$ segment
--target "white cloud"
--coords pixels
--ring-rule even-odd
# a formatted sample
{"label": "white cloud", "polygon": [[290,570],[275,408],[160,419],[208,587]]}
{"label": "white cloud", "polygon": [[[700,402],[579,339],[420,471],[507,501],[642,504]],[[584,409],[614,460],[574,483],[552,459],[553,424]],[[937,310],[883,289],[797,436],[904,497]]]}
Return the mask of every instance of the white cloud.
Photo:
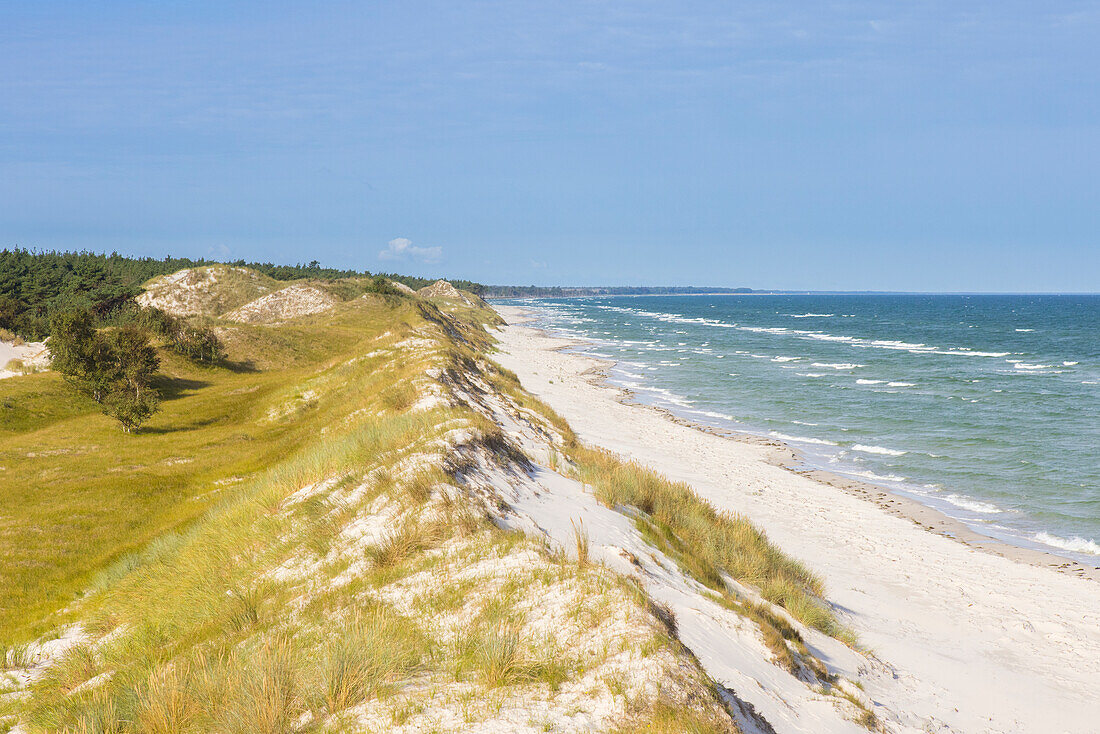
{"label": "white cloud", "polygon": [[426,263],[438,263],[442,258],[442,247],[438,246],[428,247],[420,247],[414,246],[409,238],[399,237],[391,240],[387,243],[387,247],[379,252],[378,259],[398,261],[411,258]]}

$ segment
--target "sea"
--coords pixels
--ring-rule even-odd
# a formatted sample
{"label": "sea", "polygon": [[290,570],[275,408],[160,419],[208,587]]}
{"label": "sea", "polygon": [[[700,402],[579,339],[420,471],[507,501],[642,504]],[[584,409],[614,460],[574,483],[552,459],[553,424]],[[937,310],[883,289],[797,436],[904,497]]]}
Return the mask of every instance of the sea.
{"label": "sea", "polygon": [[579,342],[576,350],[611,362],[609,382],[630,390],[638,401],[661,407],[696,423],[780,439],[800,451],[808,465],[884,487],[941,510],[981,533],[1014,544],[1043,550],[1100,567],[1100,295],[779,295],[731,294],[512,299],[508,303],[534,310],[539,327]]}

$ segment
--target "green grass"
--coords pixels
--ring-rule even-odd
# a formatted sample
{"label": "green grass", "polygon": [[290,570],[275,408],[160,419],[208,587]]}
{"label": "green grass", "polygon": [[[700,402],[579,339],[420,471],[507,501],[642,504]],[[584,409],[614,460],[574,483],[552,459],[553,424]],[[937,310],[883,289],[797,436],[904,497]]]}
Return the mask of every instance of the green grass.
{"label": "green grass", "polygon": [[735,734],[740,730],[727,718],[716,715],[713,711],[689,706],[662,699],[652,702],[647,702],[641,706],[620,726],[613,730],[612,734],[632,734],[636,732],[645,732],[649,734]]}
{"label": "green grass", "polygon": [[321,652],[319,668],[319,686],[322,702],[327,712],[335,713],[365,701],[396,682],[407,678],[421,668],[428,644],[423,634],[411,620],[399,616],[382,607],[376,607],[364,613],[359,613],[345,625],[337,628],[336,633]]}
{"label": "green grass", "polygon": [[631,507],[641,512],[634,521],[648,541],[677,561],[684,570],[701,583],[722,593],[729,593],[723,574],[758,589],[765,599],[784,608],[804,624],[848,641],[852,639],[850,633],[839,624],[823,599],[824,589],[821,579],[776,547],[746,518],[719,512],[695,494],[687,485],[671,481],[635,463],[624,462],[607,452],[576,446],[568,452],[577,465],[581,479],[594,487],[596,497],[608,507]]}
{"label": "green grass", "polygon": [[[5,517],[8,547],[19,537],[21,558],[4,557],[0,572],[17,581],[19,593],[4,601],[3,640],[20,641],[71,618],[95,637],[115,633],[101,646],[79,645],[54,662],[23,707],[23,721],[35,731],[289,731],[307,714],[323,719],[370,697],[384,695],[429,660],[433,643],[411,622],[373,600],[368,591],[436,562],[426,550],[450,536],[489,532],[487,523],[465,505],[443,498],[431,520],[418,520],[418,506],[433,500],[449,477],[437,469],[395,479],[394,464],[411,452],[439,452],[439,432],[470,416],[446,408],[409,415],[413,383],[433,357],[365,356],[436,324],[415,301],[374,296],[344,304],[334,313],[280,327],[236,326],[227,334],[234,368],[199,368],[165,354],[165,409],[140,433],[125,437],[92,407],[58,416],[42,411],[37,421],[0,438],[0,451],[16,481],[0,490],[16,503]],[[267,573],[291,559],[324,558],[346,524],[382,494],[406,515],[387,540],[369,552],[374,568],[345,585],[324,591],[287,617],[304,589]],[[342,499],[374,466],[381,469],[354,505]],[[324,479],[324,493],[297,502],[291,495]],[[61,382],[54,379],[49,405],[73,399]],[[510,535],[493,529],[494,543],[510,545]],[[333,577],[348,565],[345,560],[321,572]],[[50,388],[20,381],[27,395]],[[80,603],[58,612],[83,592],[90,592]],[[4,657],[22,663],[18,646]]]}
{"label": "green grass", "polygon": [[[653,609],[643,591],[589,560],[586,529],[575,526],[576,562],[543,552],[544,566],[518,573],[489,591],[462,574],[469,565],[542,546],[490,523],[481,505],[461,493],[438,438],[458,425],[482,433],[479,445],[505,461],[526,461],[493,422],[463,407],[408,413],[426,366],[451,369],[456,380],[478,370],[524,409],[542,417],[562,437],[562,458],[577,463],[604,503],[637,507],[639,525],[655,544],[714,587],[725,572],[756,586],[789,609],[821,610],[819,583],[741,519],[718,515],[683,487],[578,446],[567,424],[486,362],[488,312],[479,307],[370,295],[340,304],[334,311],[277,327],[221,324],[230,355],[229,367],[203,368],[164,353],[164,407],[142,432],[126,437],[90,403],[82,402],[52,373],[0,382],[0,398],[14,402],[0,429],[0,545],[0,584],[13,592],[0,600],[0,650],[11,667],[27,661],[22,642],[75,620],[100,644],[79,644],[54,663],[17,706],[29,731],[220,732],[340,730],[350,707],[391,696],[394,721],[416,715],[437,686],[459,685],[486,699],[484,715],[511,690],[554,691],[616,651],[579,655],[544,632],[532,635],[523,610],[545,586],[579,590],[567,617],[581,630],[592,629],[610,617],[615,602]],[[658,699],[632,701],[627,731],[726,732],[716,699],[687,704]],[[373,355],[425,330],[447,335],[434,355]],[[652,641],[619,641],[648,655],[673,645],[675,619],[657,609]],[[395,517],[368,546],[350,545],[343,531],[383,510]],[[422,582],[425,571],[433,580],[399,611],[383,601],[389,588]],[[440,638],[433,615],[466,613],[455,634]],[[777,617],[766,620],[784,644],[799,650],[797,633]],[[419,454],[434,457],[428,464],[402,462]]]}
{"label": "green grass", "polygon": [[[51,614],[68,604],[110,567],[130,563],[167,530],[183,531],[204,512],[238,488],[238,480],[282,461],[288,454],[317,440],[319,430],[359,406],[393,411],[392,403],[379,406],[375,386],[395,384],[394,364],[372,376],[370,363],[345,364],[349,356],[368,352],[376,336],[389,329],[393,334],[377,343],[391,343],[423,320],[410,302],[376,297],[351,302],[324,321],[307,319],[288,327],[235,326],[226,331],[233,368],[202,368],[170,352],[162,352],[162,408],[139,433],[123,437],[112,420],[100,414],[95,404],[75,394],[54,372],[0,381],[0,548],[0,589],[0,642],[12,643],[30,639],[56,623]],[[322,403],[299,408],[276,420],[267,420],[269,411],[292,401],[298,384],[326,382]]]}
{"label": "green grass", "polygon": [[[263,574],[302,552],[297,513],[287,511],[286,498],[299,488],[346,470],[352,465],[418,445],[443,416],[394,416],[365,421],[343,436],[307,448],[254,478],[233,497],[204,515],[185,536],[137,562],[109,582],[81,608],[84,625],[97,634],[120,630],[118,638],[93,650],[79,647],[62,658],[36,687],[28,711],[29,722],[45,731],[77,727],[90,716],[136,722],[141,716],[143,687],[172,681],[174,669],[194,671],[194,676],[177,684],[198,701],[215,701],[216,720],[208,724],[218,731],[283,730],[309,709],[332,711],[380,691],[424,658],[426,643],[408,622],[378,607],[339,623],[349,605],[356,606],[352,591],[337,596],[335,608],[315,607],[288,624],[286,613],[290,599],[301,591]],[[86,694],[79,687],[109,670],[111,679]],[[177,701],[185,719],[193,707]],[[175,700],[175,694],[162,692],[159,699]],[[249,730],[250,721],[266,728]],[[326,631],[318,641],[316,630]]]}

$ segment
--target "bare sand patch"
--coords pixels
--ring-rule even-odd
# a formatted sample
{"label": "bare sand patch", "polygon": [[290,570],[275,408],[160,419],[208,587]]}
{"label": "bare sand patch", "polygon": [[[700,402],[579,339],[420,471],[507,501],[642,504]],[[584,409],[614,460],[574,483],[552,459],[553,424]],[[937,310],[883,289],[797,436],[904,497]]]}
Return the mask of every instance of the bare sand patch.
{"label": "bare sand patch", "polygon": [[49,369],[50,359],[49,351],[44,342],[13,342],[0,340],[0,379],[14,377],[33,372]]}
{"label": "bare sand patch", "polygon": [[246,323],[272,323],[323,312],[332,308],[339,301],[336,297],[316,287],[303,284],[294,284],[280,290],[261,297],[225,314],[223,318]]}

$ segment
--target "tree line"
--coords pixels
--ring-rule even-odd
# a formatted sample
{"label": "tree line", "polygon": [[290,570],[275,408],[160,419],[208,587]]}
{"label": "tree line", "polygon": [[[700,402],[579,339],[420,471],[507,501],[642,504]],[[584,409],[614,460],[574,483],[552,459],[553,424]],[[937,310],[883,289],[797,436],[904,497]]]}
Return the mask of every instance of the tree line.
{"label": "tree line", "polygon": [[[309,278],[327,280],[373,276],[370,272],[322,267],[319,262],[291,265],[248,262],[241,260],[224,263],[203,259],[167,257],[161,259],[128,257],[118,253],[104,254],[88,252],[38,251],[15,248],[0,250],[0,326],[28,340],[41,340],[51,333],[51,319],[56,314],[73,310],[88,310],[96,320],[105,320],[141,292],[141,285],[149,279],[188,268],[217,264],[251,268],[277,280],[291,280]],[[432,283],[430,279],[386,273],[373,274],[418,289]],[[456,287],[481,294],[485,286],[470,281],[458,280],[453,282]]]}
{"label": "tree line", "polygon": [[[217,264],[247,267],[279,280],[309,279],[332,280],[358,277],[357,287],[384,294],[399,295],[391,280],[418,289],[434,282],[425,278],[322,267],[317,261],[292,266],[238,261],[224,263],[186,258],[133,258],[114,253],[109,255],[86,252],[34,252],[23,249],[0,250],[0,328],[34,341],[48,337],[53,369],[80,392],[98,403],[105,414],[117,419],[127,433],[134,430],[158,411],[160,396],[153,383],[160,364],[155,341],[199,364],[214,365],[225,360],[225,348],[212,327],[194,319],[179,318],[159,309],[142,307],[134,300],[146,280],[186,268]],[[480,293],[484,288],[480,284],[459,280],[454,285]]]}

